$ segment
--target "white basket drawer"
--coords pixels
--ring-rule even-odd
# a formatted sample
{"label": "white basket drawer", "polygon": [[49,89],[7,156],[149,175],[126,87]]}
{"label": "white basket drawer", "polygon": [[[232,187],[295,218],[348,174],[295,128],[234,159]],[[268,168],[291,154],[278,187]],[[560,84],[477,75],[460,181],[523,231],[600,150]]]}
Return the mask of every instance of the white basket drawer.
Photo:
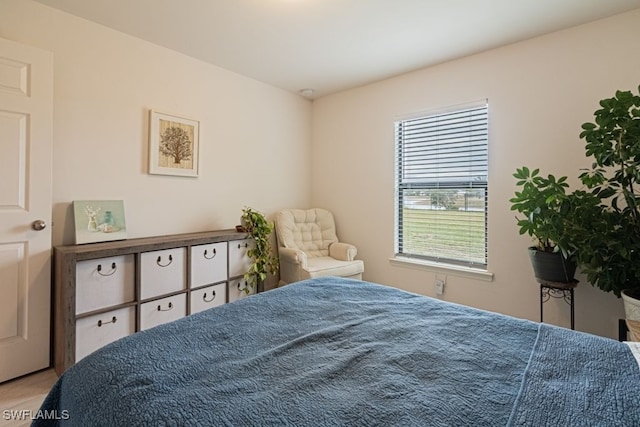
{"label": "white basket drawer", "polygon": [[141,285],[141,299],[143,300],[185,289],[186,279],[185,259],[186,257],[186,248],[175,248],[171,249],[142,253],[141,256],[140,275]]}
{"label": "white basket drawer", "polygon": [[110,343],[135,332],[135,307],[126,307],[108,312],[94,315],[76,320],[76,344],[75,361],[77,362],[94,351]]}
{"label": "white basket drawer", "polygon": [[232,302],[245,297],[252,294],[255,294],[255,286],[251,288],[249,294],[246,293],[245,288],[246,290],[249,286],[243,278],[235,279],[229,281],[228,286],[228,301]]}
{"label": "white basket drawer", "polygon": [[76,262],[76,314],[86,313],[95,310],[134,301],[134,260],[133,255],[120,256]]}
{"label": "white basket drawer", "polygon": [[211,244],[194,246],[190,248],[190,273],[191,281],[190,286],[193,288],[200,286],[221,282],[227,280],[227,241]]}
{"label": "white basket drawer", "polygon": [[141,305],[140,324],[140,330],[148,329],[158,325],[170,322],[186,316],[186,293],[176,295],[148,302]]}
{"label": "white basket drawer", "polygon": [[252,239],[239,240],[229,241],[229,277],[234,277],[241,276],[250,269],[251,260],[247,254],[247,251],[251,248],[255,247],[255,241]]}
{"label": "white basket drawer", "polygon": [[220,284],[192,291],[190,295],[191,301],[191,314],[193,314],[204,310],[225,304],[226,300],[226,291],[227,283],[220,283]]}

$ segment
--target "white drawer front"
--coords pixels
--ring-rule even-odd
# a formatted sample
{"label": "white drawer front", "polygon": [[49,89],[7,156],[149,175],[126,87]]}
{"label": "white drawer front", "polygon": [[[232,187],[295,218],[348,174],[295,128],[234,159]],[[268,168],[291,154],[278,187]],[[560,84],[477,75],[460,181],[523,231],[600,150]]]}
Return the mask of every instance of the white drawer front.
{"label": "white drawer front", "polygon": [[229,299],[228,297],[229,303],[245,297],[252,294],[255,294],[255,286],[251,289],[249,294],[246,293],[245,290],[248,286],[247,282],[243,278],[238,279],[230,280],[228,284],[228,289]]}
{"label": "white drawer front", "polygon": [[255,241],[252,239],[245,239],[243,240],[239,240],[229,241],[229,277],[235,277],[243,275],[244,273],[248,271],[251,264],[251,260],[247,254],[248,249],[255,247]]}
{"label": "white drawer front", "polygon": [[186,294],[182,293],[174,296],[148,302],[141,305],[140,330],[148,329],[155,326],[173,321],[186,316]]}
{"label": "white drawer front", "polygon": [[227,280],[227,241],[213,244],[194,246],[190,248],[190,266],[191,288],[221,282]]}
{"label": "white drawer front", "polygon": [[191,314],[193,314],[204,310],[225,304],[226,300],[226,293],[227,283],[222,283],[217,285],[192,291],[190,295],[191,301]]}
{"label": "white drawer front", "polygon": [[135,307],[126,307],[76,320],[76,351],[75,358],[76,362],[103,346],[135,332]]}
{"label": "white drawer front", "polygon": [[186,248],[176,248],[172,249],[141,253],[140,277],[141,283],[141,298],[142,300],[182,290],[186,288],[186,275],[185,262]]}
{"label": "white drawer front", "polygon": [[107,307],[133,301],[134,297],[134,255],[128,255],[114,257],[82,261],[77,262],[76,267],[76,315]]}

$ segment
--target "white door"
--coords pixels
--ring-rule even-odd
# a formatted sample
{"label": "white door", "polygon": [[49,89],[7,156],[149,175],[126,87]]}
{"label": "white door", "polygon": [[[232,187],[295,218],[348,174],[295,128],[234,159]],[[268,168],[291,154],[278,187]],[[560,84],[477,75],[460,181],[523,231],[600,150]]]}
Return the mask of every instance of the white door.
{"label": "white door", "polygon": [[0,382],[8,380],[49,366],[50,332],[51,274],[52,140],[53,58],[51,53],[0,38]]}

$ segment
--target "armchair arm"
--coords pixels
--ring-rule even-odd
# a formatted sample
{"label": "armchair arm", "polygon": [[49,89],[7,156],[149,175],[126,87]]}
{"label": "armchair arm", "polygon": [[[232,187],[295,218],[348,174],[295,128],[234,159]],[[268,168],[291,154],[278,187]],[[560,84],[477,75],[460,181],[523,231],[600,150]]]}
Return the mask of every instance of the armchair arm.
{"label": "armchair arm", "polygon": [[281,263],[298,264],[303,268],[307,268],[307,255],[302,251],[295,249],[281,247],[278,249]]}
{"label": "armchair arm", "polygon": [[334,242],[329,247],[329,255],[334,258],[339,260],[346,261],[353,261],[357,253],[357,249],[355,246],[348,243],[340,242]]}

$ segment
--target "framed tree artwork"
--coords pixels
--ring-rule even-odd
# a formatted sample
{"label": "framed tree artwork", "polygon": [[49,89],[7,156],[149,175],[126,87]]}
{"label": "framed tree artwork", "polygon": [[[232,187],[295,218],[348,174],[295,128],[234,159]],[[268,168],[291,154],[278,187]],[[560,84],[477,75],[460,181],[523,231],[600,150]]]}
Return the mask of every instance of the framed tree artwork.
{"label": "framed tree artwork", "polygon": [[155,174],[194,177],[198,177],[199,143],[199,122],[188,118],[157,112],[150,110],[150,128],[149,135],[150,139],[149,150],[149,174]]}

